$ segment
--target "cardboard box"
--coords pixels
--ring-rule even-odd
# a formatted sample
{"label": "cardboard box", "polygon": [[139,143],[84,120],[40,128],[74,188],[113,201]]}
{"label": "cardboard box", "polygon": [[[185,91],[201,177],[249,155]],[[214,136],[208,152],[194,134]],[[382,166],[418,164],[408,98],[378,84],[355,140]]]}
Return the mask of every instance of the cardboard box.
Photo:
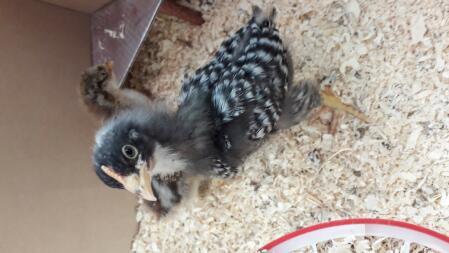
{"label": "cardboard box", "polygon": [[[135,231],[135,199],[131,194],[106,188],[96,177],[93,171],[90,158],[94,132],[97,127],[95,121],[84,109],[79,100],[77,90],[81,72],[90,65],[90,36],[89,15],[46,3],[29,0],[0,1],[0,120],[0,197],[1,201],[0,222],[0,252],[16,253],[31,252],[35,253],[70,252],[96,253],[101,252],[129,252],[131,239]],[[106,1],[82,1],[57,1],[63,4],[78,4],[71,7],[89,12]]]}

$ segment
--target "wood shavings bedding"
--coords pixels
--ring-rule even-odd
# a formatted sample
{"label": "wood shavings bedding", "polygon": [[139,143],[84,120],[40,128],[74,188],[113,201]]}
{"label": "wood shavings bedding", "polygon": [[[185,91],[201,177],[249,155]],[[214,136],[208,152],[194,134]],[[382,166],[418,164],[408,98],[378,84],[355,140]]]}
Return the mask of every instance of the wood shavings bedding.
{"label": "wood shavings bedding", "polygon": [[403,241],[397,239],[376,237],[372,236],[368,237],[352,237],[342,238],[334,240],[330,240],[325,242],[319,243],[317,246],[318,252],[323,253],[327,252],[334,253],[395,253],[395,252],[399,253],[402,245],[403,245]]}
{"label": "wood shavings bedding", "polygon": [[[340,238],[338,239],[321,242],[316,245],[317,253],[400,253],[404,243],[402,240],[391,238],[369,236],[363,237],[353,237]],[[442,253],[440,252],[414,243],[411,244],[408,253]],[[312,253],[314,252],[311,246],[309,246],[292,251],[288,253]],[[264,251],[259,252],[264,253]]]}
{"label": "wood shavings bedding", "polygon": [[203,12],[206,23],[200,28],[169,18],[158,18],[137,60],[127,85],[146,89],[156,96],[175,100],[184,74],[189,73],[208,61],[223,39],[239,28],[249,17],[253,3],[262,6],[272,3],[278,9],[277,24],[294,57],[295,80],[324,77],[344,102],[355,105],[371,119],[369,125],[346,115],[341,121],[335,135],[326,134],[319,122],[302,124],[294,129],[275,135],[241,167],[242,172],[237,179],[228,182],[214,181],[210,192],[202,199],[195,199],[181,206],[166,218],[158,220],[141,205],[137,210],[137,220],[140,224],[132,246],[133,252],[255,252],[257,248],[278,237],[302,227],[344,217],[378,217],[405,220],[448,234],[449,228],[449,1],[382,1],[340,0],[302,1],[283,0],[271,1],[242,0],[218,1],[195,6]]}

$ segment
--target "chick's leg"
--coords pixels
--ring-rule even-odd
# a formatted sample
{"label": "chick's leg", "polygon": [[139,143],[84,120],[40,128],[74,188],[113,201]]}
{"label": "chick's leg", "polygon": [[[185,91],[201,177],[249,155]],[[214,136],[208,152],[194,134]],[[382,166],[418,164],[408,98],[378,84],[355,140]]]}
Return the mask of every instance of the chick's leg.
{"label": "chick's leg", "polygon": [[90,111],[98,116],[103,117],[108,117],[112,115],[116,108],[117,102],[118,102],[114,95],[107,91],[107,86],[114,86],[114,79],[112,75],[112,63],[107,63],[95,66],[94,66],[87,69],[82,75],[80,86],[80,94],[83,101]]}
{"label": "chick's leg", "polygon": [[320,92],[321,100],[321,104],[326,107],[328,107],[332,109],[350,114],[366,123],[369,123],[369,119],[362,113],[356,109],[351,105],[346,104],[341,101],[332,91],[330,86],[326,85],[324,89]]}
{"label": "chick's leg", "polygon": [[81,97],[84,103],[89,109],[92,112],[98,116],[105,118],[109,117],[117,110],[122,108],[140,104],[150,103],[149,97],[142,93],[135,90],[124,88],[120,88],[113,72],[113,63],[109,60],[108,62],[88,68],[82,75],[82,79],[80,85],[80,91]]}
{"label": "chick's leg", "polygon": [[320,91],[320,101],[321,107],[316,111],[309,117],[309,121],[312,122],[319,120],[322,124],[326,125],[328,129],[328,133],[334,135],[336,132],[338,127],[338,123],[344,113],[348,113],[363,121],[364,122],[369,123],[368,118],[362,113],[356,109],[351,105],[346,104],[341,101],[331,90],[330,86],[326,85],[324,89]]}

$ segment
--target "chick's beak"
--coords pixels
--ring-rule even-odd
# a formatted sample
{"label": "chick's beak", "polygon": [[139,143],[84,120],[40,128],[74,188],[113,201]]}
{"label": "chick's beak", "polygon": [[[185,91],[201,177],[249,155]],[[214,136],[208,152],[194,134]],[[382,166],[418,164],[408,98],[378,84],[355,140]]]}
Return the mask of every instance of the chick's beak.
{"label": "chick's beak", "polygon": [[140,183],[141,189],[141,197],[149,201],[155,201],[157,200],[154,194],[151,186],[152,178],[151,172],[153,168],[154,164],[154,163],[150,158],[150,160],[146,162],[139,159],[139,161],[136,166],[139,171]]}
{"label": "chick's beak", "polygon": [[[138,195],[144,199],[150,201],[155,201],[157,200],[152,190],[151,183],[152,176],[150,174],[152,164],[151,161],[147,163],[148,162],[143,162],[139,161],[137,165],[139,171],[139,175],[133,174],[127,176],[123,176],[117,173],[111,168],[103,165],[101,168],[107,175],[113,178],[117,181],[122,184],[125,189],[134,194]],[[147,165],[150,164],[150,166]]]}

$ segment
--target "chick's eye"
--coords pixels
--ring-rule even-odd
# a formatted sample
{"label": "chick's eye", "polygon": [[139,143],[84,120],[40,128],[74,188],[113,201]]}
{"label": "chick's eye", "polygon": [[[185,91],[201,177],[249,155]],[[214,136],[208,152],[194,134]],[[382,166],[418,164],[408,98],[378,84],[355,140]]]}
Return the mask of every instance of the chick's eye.
{"label": "chick's eye", "polygon": [[122,147],[122,152],[125,157],[129,159],[133,159],[137,158],[138,154],[138,151],[136,147],[127,144]]}

